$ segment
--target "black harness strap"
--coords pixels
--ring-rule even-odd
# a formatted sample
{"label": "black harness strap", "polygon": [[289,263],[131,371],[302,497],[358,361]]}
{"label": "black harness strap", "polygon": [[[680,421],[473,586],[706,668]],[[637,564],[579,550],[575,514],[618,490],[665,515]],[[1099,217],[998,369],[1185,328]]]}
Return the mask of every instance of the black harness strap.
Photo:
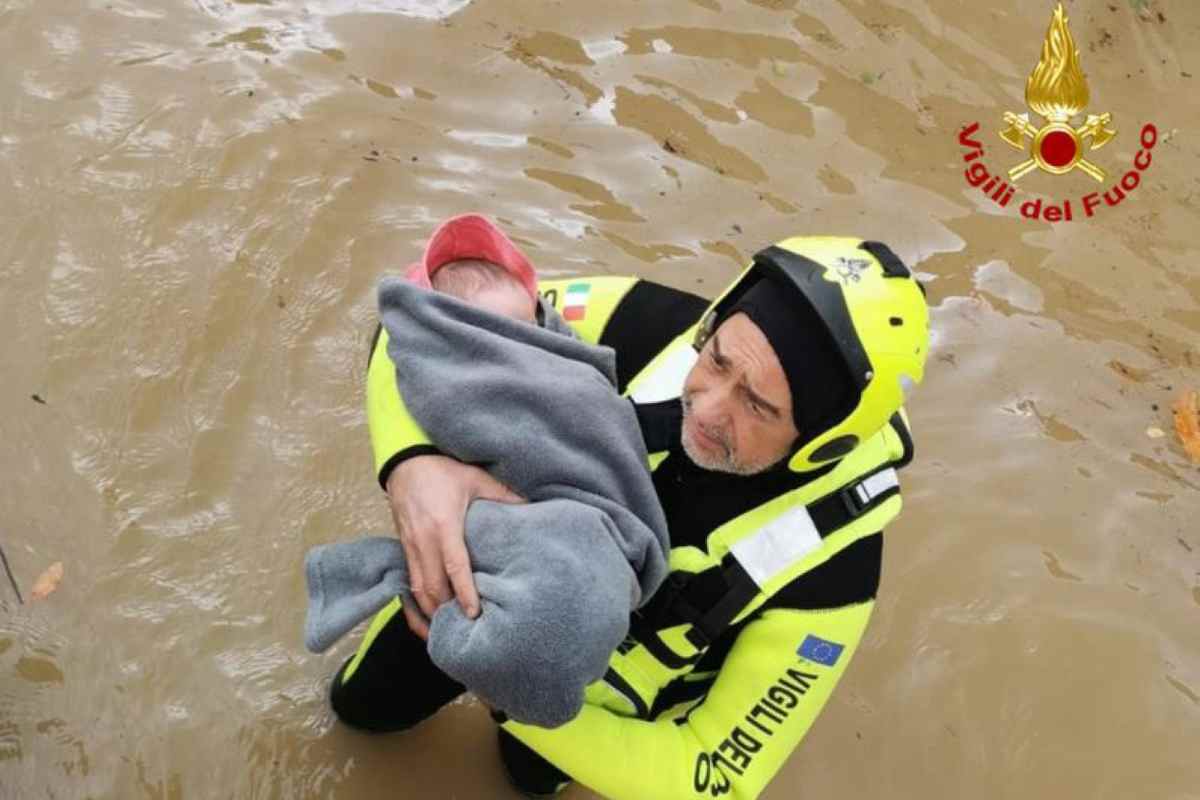
{"label": "black harness strap", "polygon": [[656,659],[671,669],[679,669],[699,660],[700,654],[688,657],[680,656],[663,642],[657,631],[685,622],[693,624],[700,619],[700,614],[689,597],[684,596],[684,590],[693,587],[691,594],[696,595],[701,585],[718,576],[715,568],[699,573],[672,572],[656,592],[648,605],[632,615],[630,636],[645,646]]}
{"label": "black harness strap", "polygon": [[687,631],[686,638],[699,650],[703,651],[727,629],[734,619],[759,593],[759,588],[737,560],[727,555],[722,564],[721,572],[726,588],[724,596]]}
{"label": "black harness strap", "polygon": [[605,673],[603,680],[611,686],[617,692],[630,701],[634,708],[637,717],[644,719],[649,717],[649,709],[638,693],[611,667]]}
{"label": "black harness strap", "polygon": [[[706,648],[719,638],[741,612],[759,593],[759,587],[732,554],[727,554],[720,564],[698,573],[673,572],[645,608],[635,613],[630,634],[657,659],[672,670],[697,662]],[[861,484],[876,475],[892,468],[892,463],[886,463],[856,481],[809,504],[807,510],[822,539],[878,506],[900,491],[897,486],[891,486],[865,500],[858,490]],[[662,639],[658,632],[679,624],[690,625],[685,637],[700,652],[690,657],[679,656]]]}

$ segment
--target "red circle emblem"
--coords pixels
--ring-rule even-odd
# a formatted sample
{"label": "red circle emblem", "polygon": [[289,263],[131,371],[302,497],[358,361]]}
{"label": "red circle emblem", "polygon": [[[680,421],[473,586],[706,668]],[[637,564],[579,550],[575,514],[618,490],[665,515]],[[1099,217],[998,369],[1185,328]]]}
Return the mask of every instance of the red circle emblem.
{"label": "red circle emblem", "polygon": [[1061,130],[1049,132],[1041,141],[1040,148],[1042,158],[1046,164],[1056,167],[1064,167],[1071,163],[1076,156],[1077,146],[1073,136],[1066,132]]}

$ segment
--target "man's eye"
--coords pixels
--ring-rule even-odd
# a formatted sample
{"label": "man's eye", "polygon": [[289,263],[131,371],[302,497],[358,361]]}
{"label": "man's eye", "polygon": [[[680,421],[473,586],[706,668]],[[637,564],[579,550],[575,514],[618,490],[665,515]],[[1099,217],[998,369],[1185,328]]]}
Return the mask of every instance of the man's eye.
{"label": "man's eye", "polygon": [[719,369],[723,369],[724,363],[718,359],[715,353],[710,351],[710,358],[715,368]]}

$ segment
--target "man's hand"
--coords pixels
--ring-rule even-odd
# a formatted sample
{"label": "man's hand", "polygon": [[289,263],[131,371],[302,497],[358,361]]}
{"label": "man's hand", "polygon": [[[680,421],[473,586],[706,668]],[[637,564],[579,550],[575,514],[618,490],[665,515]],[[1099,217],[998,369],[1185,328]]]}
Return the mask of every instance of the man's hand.
{"label": "man's hand", "polygon": [[479,614],[480,604],[465,543],[465,514],[471,501],[478,498],[510,503],[522,503],[527,501],[479,468],[442,455],[424,455],[407,459],[394,468],[387,482],[387,492],[396,529],[405,552],[411,583],[410,588],[419,608],[404,602],[403,609],[410,629],[424,640],[428,637],[428,622],[437,608],[455,596],[467,617],[474,618]]}

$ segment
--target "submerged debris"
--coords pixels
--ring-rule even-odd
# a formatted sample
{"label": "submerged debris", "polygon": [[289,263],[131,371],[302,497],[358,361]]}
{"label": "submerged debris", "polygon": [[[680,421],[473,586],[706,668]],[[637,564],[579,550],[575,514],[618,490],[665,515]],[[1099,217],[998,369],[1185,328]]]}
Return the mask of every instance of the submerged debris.
{"label": "submerged debris", "polygon": [[44,599],[56,590],[64,574],[64,568],[62,562],[55,562],[42,573],[35,582],[31,591],[31,597],[35,600]]}
{"label": "submerged debris", "polygon": [[1175,430],[1183,446],[1193,463],[1200,464],[1200,394],[1195,390],[1189,390],[1179,397],[1173,406]]}

